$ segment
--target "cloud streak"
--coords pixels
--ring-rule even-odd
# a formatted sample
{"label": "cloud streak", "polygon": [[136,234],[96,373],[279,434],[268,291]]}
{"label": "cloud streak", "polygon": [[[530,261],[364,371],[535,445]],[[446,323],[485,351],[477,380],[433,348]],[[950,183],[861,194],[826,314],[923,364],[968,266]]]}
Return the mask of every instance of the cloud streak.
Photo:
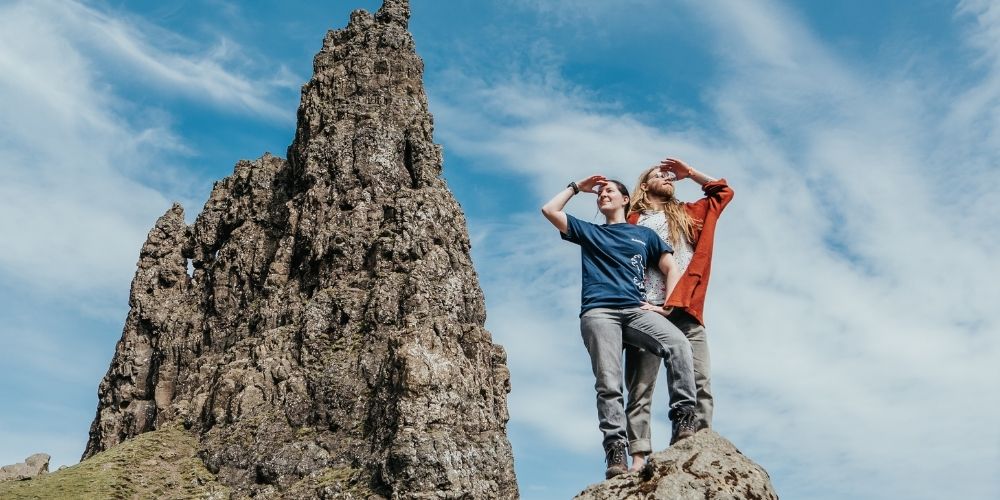
{"label": "cloud streak", "polygon": [[172,51],[177,45],[193,45],[180,37],[153,26],[122,19],[76,2],[17,2],[0,9],[0,94],[6,106],[0,120],[0,154],[4,158],[0,178],[0,229],[7,238],[0,259],[0,273],[30,288],[49,294],[87,298],[95,295],[121,297],[131,273],[136,251],[152,221],[169,206],[171,198],[187,201],[187,191],[153,181],[183,176],[183,166],[164,162],[168,158],[189,156],[192,152],[171,129],[170,116],[145,106],[107,80],[116,71],[132,72],[144,84],[238,113],[252,113],[264,119],[290,120],[292,113],[278,110],[268,99],[271,86],[225,68],[227,54],[239,48],[196,54]]}
{"label": "cloud streak", "polygon": [[176,92],[187,98],[205,102],[227,111],[234,111],[292,123],[293,113],[274,104],[271,94],[277,89],[296,88],[300,79],[292,76],[284,66],[279,66],[276,72],[255,77],[241,73],[236,69],[248,59],[237,44],[224,38],[207,47],[200,46],[174,33],[140,19],[104,12],[81,3],[44,1],[25,8],[36,12],[30,15],[44,16],[60,28],[65,37],[99,57],[102,64],[112,63],[116,66],[127,68],[133,78],[161,91]]}

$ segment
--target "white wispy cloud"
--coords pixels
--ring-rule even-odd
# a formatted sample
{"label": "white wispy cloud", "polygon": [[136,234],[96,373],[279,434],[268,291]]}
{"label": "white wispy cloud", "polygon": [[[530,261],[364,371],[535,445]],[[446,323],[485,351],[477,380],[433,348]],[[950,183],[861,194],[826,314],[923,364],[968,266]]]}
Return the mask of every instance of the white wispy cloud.
{"label": "white wispy cloud", "polygon": [[[828,495],[832,498],[938,498],[956,493],[969,498],[987,498],[998,491],[993,475],[1000,465],[1000,434],[991,423],[1000,419],[998,322],[1000,267],[992,257],[999,234],[995,204],[983,199],[996,188],[999,172],[990,162],[998,149],[997,101],[989,96],[997,71],[992,66],[982,80],[960,88],[945,79],[915,82],[905,71],[878,73],[838,57],[790,11],[770,2],[690,2],[686,6],[703,19],[709,41],[717,46],[726,72],[706,90],[718,129],[659,130],[612,108],[570,83],[519,76],[489,80],[455,79],[434,105],[443,144],[480,167],[523,175],[540,204],[570,180],[598,171],[631,181],[641,168],[665,155],[680,156],[713,175],[727,177],[738,193],[720,225],[707,317],[714,359],[719,428],[752,456],[779,469],[778,485],[794,496]],[[512,426],[528,426],[560,439],[567,450],[581,450],[580,435],[562,432],[562,426],[585,431],[597,443],[596,421],[590,393],[545,406],[531,405],[553,391],[548,379],[556,376],[561,387],[589,387],[590,373],[575,324],[578,265],[576,253],[544,248],[566,246],[533,212],[534,222],[506,225],[471,219],[490,228],[476,255],[480,269],[524,269],[504,276],[483,272],[493,334],[509,349],[514,388],[511,398]],[[959,13],[975,17],[969,40],[989,56],[996,45],[984,41],[1000,30],[995,8],[984,2],[965,2]],[[593,208],[577,197],[570,211],[593,220]],[[556,364],[540,363],[536,349],[565,354]],[[933,120],[943,101],[956,103],[949,120]],[[979,143],[934,140],[973,134]],[[663,444],[669,432],[661,426],[653,437]],[[960,423],[944,424],[941,419],[957,415]],[[509,296],[501,290],[516,290],[527,298]],[[680,195],[689,199],[698,195],[689,189]],[[510,249],[524,244],[524,254]]]}
{"label": "white wispy cloud", "polygon": [[[290,120],[291,110],[280,111],[268,100],[272,86],[228,69],[225,65],[239,49],[229,42],[200,51],[192,49],[195,44],[177,35],[133,19],[124,19],[78,2],[16,2],[0,7],[0,98],[5,103],[0,118],[0,156],[4,157],[0,180],[0,230],[4,235],[4,251],[0,253],[0,273],[25,287],[82,299],[122,297],[133,269],[137,249],[155,218],[170,205],[170,198],[185,198],[189,193],[171,190],[177,186],[150,184],[149,179],[183,178],[182,167],[165,163],[164,158],[193,152],[171,128],[171,115],[127,98],[119,85],[129,72],[140,84],[236,112]],[[286,69],[263,77],[285,87],[290,78]]]}
{"label": "white wispy cloud", "polygon": [[280,65],[274,70],[255,75],[246,73],[254,58],[244,53],[238,44],[222,36],[214,45],[203,46],[139,18],[121,13],[109,13],[79,2],[57,2],[48,0],[21,7],[47,19],[62,30],[63,36],[95,55],[108,59],[120,70],[127,69],[131,77],[161,92],[176,92],[186,97],[214,105],[228,111],[234,110],[292,123],[295,113],[275,105],[272,95],[276,88],[294,88],[301,79],[290,78],[287,68]]}
{"label": "white wispy cloud", "polygon": [[288,87],[289,73],[286,68],[250,76],[240,48],[228,41],[207,47],[140,20],[79,2],[27,1],[0,3],[0,297],[4,321],[0,328],[0,365],[6,367],[3,391],[12,410],[0,418],[1,463],[12,463],[40,450],[51,453],[57,466],[77,460],[91,413],[95,386],[117,337],[138,252],[153,222],[177,199],[191,211],[201,205],[190,186],[204,175],[184,167],[183,160],[198,154],[174,127],[172,114],[161,109],[165,98],[266,122],[293,120],[293,109],[279,110],[271,103],[275,90]]}

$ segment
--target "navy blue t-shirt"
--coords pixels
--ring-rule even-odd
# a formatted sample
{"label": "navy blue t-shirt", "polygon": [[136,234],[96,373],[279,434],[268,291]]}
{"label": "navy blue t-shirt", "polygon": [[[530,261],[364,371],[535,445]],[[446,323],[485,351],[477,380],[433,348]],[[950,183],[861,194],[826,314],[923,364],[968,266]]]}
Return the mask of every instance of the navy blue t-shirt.
{"label": "navy blue t-shirt", "polygon": [[568,228],[566,233],[560,233],[563,239],[580,245],[582,258],[582,284],[581,315],[589,309],[600,307],[617,308],[638,307],[645,297],[644,275],[647,265],[657,266],[662,253],[673,253],[673,249],[650,228],[626,223],[597,225],[582,221],[567,214]]}

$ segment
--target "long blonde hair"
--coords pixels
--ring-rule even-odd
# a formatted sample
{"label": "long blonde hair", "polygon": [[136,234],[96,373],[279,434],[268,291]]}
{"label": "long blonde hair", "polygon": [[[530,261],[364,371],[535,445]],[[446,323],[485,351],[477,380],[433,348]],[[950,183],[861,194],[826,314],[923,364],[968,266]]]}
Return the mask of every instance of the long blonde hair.
{"label": "long blonde hair", "polygon": [[[685,210],[685,204],[673,195],[663,203],[662,209],[668,222],[670,234],[669,241],[675,248],[681,244],[681,236],[693,245],[695,232],[701,228],[702,221],[694,218]],[[648,176],[660,167],[654,166],[645,170],[641,175],[634,190],[629,209],[630,212],[640,212],[661,209],[650,200],[647,193],[643,186],[647,181]]]}

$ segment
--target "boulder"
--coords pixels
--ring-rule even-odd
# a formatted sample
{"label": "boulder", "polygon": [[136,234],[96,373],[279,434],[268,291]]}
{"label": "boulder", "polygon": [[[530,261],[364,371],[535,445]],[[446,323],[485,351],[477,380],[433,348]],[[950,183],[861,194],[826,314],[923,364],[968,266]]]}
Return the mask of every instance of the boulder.
{"label": "boulder", "polygon": [[766,471],[739,451],[731,442],[712,430],[703,430],[690,438],[680,441],[666,450],[651,455],[646,467],[640,472],[622,475],[589,487],[577,496],[577,500],[659,499],[682,500],[778,500]]}
{"label": "boulder", "polygon": [[24,462],[0,467],[0,481],[15,480],[29,480],[48,472],[49,461],[51,457],[47,454],[41,453],[30,455]]}

